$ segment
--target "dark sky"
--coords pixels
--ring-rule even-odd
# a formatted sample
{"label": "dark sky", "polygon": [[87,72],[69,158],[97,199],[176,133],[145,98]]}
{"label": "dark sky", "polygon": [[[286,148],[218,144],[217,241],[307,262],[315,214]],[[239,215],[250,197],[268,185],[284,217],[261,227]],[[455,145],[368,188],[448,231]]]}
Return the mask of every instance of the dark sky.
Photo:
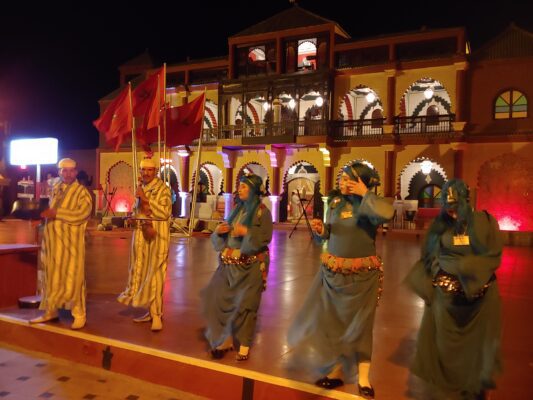
{"label": "dark sky", "polygon": [[[67,5],[50,5],[55,2],[43,2],[39,5],[18,1],[19,5],[3,5],[0,27],[0,118],[11,120],[13,136],[58,136],[61,148],[95,148],[98,142],[98,134],[90,122],[99,116],[97,100],[118,87],[118,65],[148,49],[157,61],[170,63],[184,61],[186,57],[197,58],[227,55],[227,37],[244,29],[290,6],[288,0],[240,1],[174,1],[169,5],[158,6],[161,2],[146,2],[144,7],[133,7],[134,2],[108,2],[71,2]],[[374,0],[343,1],[329,0],[300,0],[301,6],[326,18],[337,21],[353,38],[360,38],[417,29],[424,25],[429,28],[465,26],[474,49],[506,27],[512,21],[533,33],[533,1],[507,1],[494,5],[484,1],[396,1],[392,4]]]}

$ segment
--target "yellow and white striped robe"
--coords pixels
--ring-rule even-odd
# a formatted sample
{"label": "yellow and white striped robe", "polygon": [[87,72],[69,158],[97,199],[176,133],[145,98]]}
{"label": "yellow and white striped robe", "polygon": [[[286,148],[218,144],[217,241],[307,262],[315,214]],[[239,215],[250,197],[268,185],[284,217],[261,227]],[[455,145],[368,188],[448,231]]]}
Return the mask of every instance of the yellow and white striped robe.
{"label": "yellow and white striped robe", "polygon": [[169,187],[160,179],[156,177],[149,183],[143,186],[143,190],[149,201],[149,205],[152,212],[149,218],[155,219],[152,224],[157,234],[155,238],[148,242],[144,237],[140,225],[134,230],[130,256],[129,276],[126,289],[118,297],[118,301],[127,305],[131,304],[136,307],[149,307],[152,315],[162,315],[163,290],[166,274],[170,236],[171,194]]}
{"label": "yellow and white striped robe", "polygon": [[70,185],[60,182],[53,187],[51,196],[50,207],[57,210],[55,219],[48,219],[45,224],[41,250],[41,260],[44,272],[43,293],[40,309],[53,311],[60,308],[72,309],[72,315],[80,317],[85,315],[85,298],[86,294],[85,285],[85,236],[86,226],[92,212],[92,199],[88,190],[76,180]]}

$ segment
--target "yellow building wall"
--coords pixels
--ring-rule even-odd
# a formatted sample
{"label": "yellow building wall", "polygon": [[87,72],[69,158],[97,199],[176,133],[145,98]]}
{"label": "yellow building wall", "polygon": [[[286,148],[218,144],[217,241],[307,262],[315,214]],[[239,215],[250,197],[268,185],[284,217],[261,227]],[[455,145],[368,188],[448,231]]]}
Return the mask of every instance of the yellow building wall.
{"label": "yellow building wall", "polygon": [[463,162],[463,176],[466,183],[473,188],[478,186],[478,175],[480,170],[484,163],[504,154],[509,153],[513,154],[524,159],[530,159],[533,152],[533,143],[527,142],[511,142],[507,143],[483,143],[469,144],[465,146]]}
{"label": "yellow building wall", "polygon": [[[444,87],[450,96],[452,113],[455,113],[456,85],[456,69],[454,65],[449,66],[443,66],[403,70],[398,71],[396,78],[395,109],[395,113],[397,116],[400,112],[400,101],[408,88],[419,79],[426,77],[432,78],[438,80]],[[386,86],[386,77],[384,81]]]}
{"label": "yellow building wall", "polygon": [[[107,152],[101,151],[99,155],[99,183],[105,186],[107,178],[107,174],[110,168],[117,163],[121,161],[125,162],[131,166],[133,165],[132,158],[132,152]],[[145,152],[138,152],[137,156],[139,163],[145,156]],[[159,153],[156,151],[152,157],[156,162],[159,158]],[[133,175],[132,178],[133,181]]]}
{"label": "yellow building wall", "polygon": [[248,149],[238,151],[235,164],[233,181],[233,187],[236,188],[236,179],[240,170],[248,163],[258,163],[265,168],[268,174],[268,178],[272,181],[272,174],[273,170],[271,166],[270,157],[263,149]]}

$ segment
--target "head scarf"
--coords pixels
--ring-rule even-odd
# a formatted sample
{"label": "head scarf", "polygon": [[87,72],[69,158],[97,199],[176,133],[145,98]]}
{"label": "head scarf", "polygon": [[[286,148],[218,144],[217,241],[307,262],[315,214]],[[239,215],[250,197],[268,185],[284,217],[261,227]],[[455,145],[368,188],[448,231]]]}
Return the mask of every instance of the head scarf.
{"label": "head scarf", "polygon": [[245,209],[246,216],[242,224],[250,228],[254,216],[255,216],[257,209],[261,203],[261,196],[265,196],[265,189],[262,178],[253,174],[242,175],[239,181],[246,184],[249,188],[249,195],[248,199],[244,201],[239,198],[236,201],[237,205],[233,210],[228,219],[228,223],[231,225],[234,220],[241,210]]}

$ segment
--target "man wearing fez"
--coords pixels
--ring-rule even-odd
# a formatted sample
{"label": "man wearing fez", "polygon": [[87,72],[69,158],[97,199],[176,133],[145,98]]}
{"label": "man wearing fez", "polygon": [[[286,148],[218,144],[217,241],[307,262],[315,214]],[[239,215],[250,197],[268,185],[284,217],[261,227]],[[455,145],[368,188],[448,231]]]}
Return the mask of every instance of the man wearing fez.
{"label": "man wearing fez", "polygon": [[118,301],[126,305],[148,308],[148,312],[140,318],[133,319],[137,322],[152,322],[151,327],[152,331],[158,331],[162,329],[162,312],[163,290],[166,273],[170,235],[171,199],[170,188],[160,179],[156,177],[157,169],[153,160],[147,158],[140,161],[140,176],[136,194],[137,198],[135,227],[130,255],[129,275],[126,289],[118,296]]}
{"label": "man wearing fez", "polygon": [[60,179],[53,187],[50,202],[50,207],[41,213],[41,217],[45,219],[44,231],[41,249],[41,260],[43,267],[44,275],[42,300],[39,308],[46,312],[41,316],[30,321],[30,323],[37,323],[50,321],[58,318],[58,308],[70,309],[75,321],[71,324],[72,329],[82,329],[86,322],[86,314],[85,301],[86,297],[84,265],[85,261],[85,236],[86,226],[92,212],[92,199],[88,190],[76,180],[77,175],[76,162],[69,158],[63,158],[58,164]]}

